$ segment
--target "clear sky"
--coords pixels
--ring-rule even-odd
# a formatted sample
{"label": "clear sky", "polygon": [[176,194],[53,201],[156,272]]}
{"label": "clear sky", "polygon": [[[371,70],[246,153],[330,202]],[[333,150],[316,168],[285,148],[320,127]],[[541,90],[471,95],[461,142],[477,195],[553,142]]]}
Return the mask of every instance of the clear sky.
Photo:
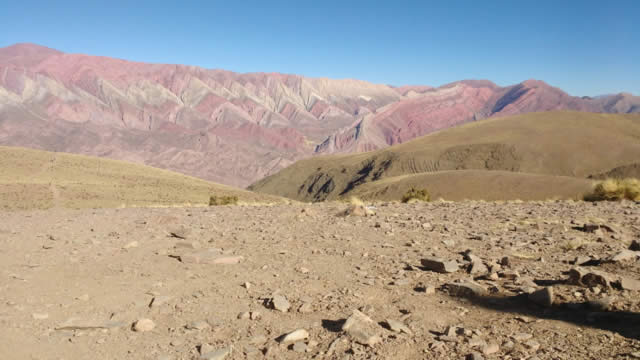
{"label": "clear sky", "polygon": [[32,42],[69,52],[108,56],[146,62],[187,64],[243,72],[284,72],[316,77],[353,78],[394,85],[423,84],[435,86],[462,79],[489,79],[501,85],[513,84],[530,78],[541,79],[574,95],[598,95],[624,91],[640,95],[640,0],[602,1],[540,0],[532,1],[472,0],[410,1],[312,0],[302,1],[259,0],[193,1],[138,0],[18,1],[0,0],[0,48],[19,42]]}

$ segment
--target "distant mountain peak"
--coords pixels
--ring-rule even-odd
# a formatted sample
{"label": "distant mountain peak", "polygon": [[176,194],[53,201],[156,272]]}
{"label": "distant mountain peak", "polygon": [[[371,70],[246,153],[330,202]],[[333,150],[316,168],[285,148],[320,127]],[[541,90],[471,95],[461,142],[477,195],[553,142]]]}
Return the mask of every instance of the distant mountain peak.
{"label": "distant mountain peak", "polygon": [[463,80],[434,88],[422,85],[390,86],[352,79],[314,78],[291,74],[260,72],[244,74],[185,65],[142,63],[107,57],[65,53],[37,44],[23,43],[0,49],[0,144],[95,155],[140,162],[231,185],[244,186],[317,152],[329,153],[369,151],[408,141],[416,137],[472,121],[480,121],[485,118],[551,110],[568,110],[623,113],[640,111],[640,98],[627,94],[595,99],[573,97],[541,80],[531,79],[515,85],[502,87],[488,80]]}

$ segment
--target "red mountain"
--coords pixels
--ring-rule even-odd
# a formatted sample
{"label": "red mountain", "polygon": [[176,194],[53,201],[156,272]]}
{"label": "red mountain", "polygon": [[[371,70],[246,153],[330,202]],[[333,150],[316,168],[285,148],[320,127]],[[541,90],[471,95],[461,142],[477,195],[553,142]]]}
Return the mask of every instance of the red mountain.
{"label": "red mountain", "polygon": [[519,84],[507,87],[500,87],[488,81],[461,81],[426,91],[419,96],[400,100],[379,109],[374,113],[366,116],[349,127],[345,128],[328,138],[317,148],[317,152],[327,153],[368,151],[400,143],[438,130],[489,117],[513,115],[522,113],[557,110],[571,110],[591,112],[620,113],[640,112],[640,97],[635,97],[628,94],[620,94],[596,99],[573,97],[558,89],[538,80],[528,80]]}
{"label": "red mountain", "polygon": [[640,112],[639,99],[623,93],[596,99],[576,98],[541,82],[531,81],[505,88],[483,81],[465,81],[434,88],[423,86],[392,87],[355,80],[334,80],[273,73],[239,74],[222,70],[210,70],[192,66],[140,63],[104,57],[70,54],[32,44],[19,44],[0,49],[0,144],[117,158],[173,170],[231,185],[245,186],[302,158],[312,156],[314,152],[338,152],[368,150],[402,142],[435,130],[482,118],[524,112],[560,109],[611,112]]}

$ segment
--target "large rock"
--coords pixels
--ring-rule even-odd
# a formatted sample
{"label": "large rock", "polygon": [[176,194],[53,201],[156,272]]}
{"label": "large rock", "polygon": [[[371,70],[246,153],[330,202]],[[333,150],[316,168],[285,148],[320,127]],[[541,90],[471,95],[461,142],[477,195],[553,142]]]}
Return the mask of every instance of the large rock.
{"label": "large rock", "polygon": [[444,260],[440,258],[434,257],[428,257],[420,260],[422,265],[425,269],[441,273],[452,273],[458,271],[460,265],[455,261],[450,261]]}
{"label": "large rock", "polygon": [[487,295],[487,289],[480,284],[472,280],[467,279],[457,282],[453,282],[446,284],[450,295],[454,296],[463,297],[467,297],[482,296]]}
{"label": "large rock", "polygon": [[363,345],[372,346],[376,344],[382,340],[378,333],[379,329],[378,325],[370,318],[358,310],[354,310],[352,314],[345,322],[342,327],[342,330],[348,334],[357,342]]}

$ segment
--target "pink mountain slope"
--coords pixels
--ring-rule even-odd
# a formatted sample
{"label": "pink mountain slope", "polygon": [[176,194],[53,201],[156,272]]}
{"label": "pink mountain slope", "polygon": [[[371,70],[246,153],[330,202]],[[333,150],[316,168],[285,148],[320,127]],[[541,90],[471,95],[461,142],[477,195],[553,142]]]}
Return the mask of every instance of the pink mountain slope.
{"label": "pink mountain slope", "polygon": [[0,50],[0,144],[25,146],[51,150],[118,158],[170,169],[231,185],[244,186],[301,158],[312,154],[315,146],[338,129],[350,125],[361,113],[370,113],[379,107],[401,99],[402,95],[386,85],[377,85],[355,80],[312,79],[294,75],[274,74],[239,74],[218,70],[208,70],[192,66],[148,64],[109,58],[64,53],[30,44],[19,44]]}
{"label": "pink mountain slope", "polygon": [[502,88],[488,81],[461,81],[426,91],[421,96],[403,99],[381,108],[349,127],[344,128],[326,139],[315,151],[325,153],[369,151],[396,144],[436,131],[472,121],[480,120],[489,117],[513,115],[522,113],[557,110],[571,110],[591,112],[608,112],[617,113],[640,112],[640,97],[623,94],[596,99],[573,97],[558,89],[538,80],[528,80],[519,84]]}
{"label": "pink mountain slope", "polygon": [[485,117],[564,108],[589,111],[622,112],[640,111],[638,98],[624,93],[596,99],[574,98],[541,82],[529,81],[504,89],[485,81],[463,81],[434,89],[426,86],[393,87],[354,80],[334,80],[273,73],[240,74],[222,70],[210,70],[192,66],[140,63],[111,58],[65,53],[33,44],[18,44],[0,49],[0,144],[93,155],[133,161],[168,169],[235,186],[245,186],[315,152],[344,152],[369,150],[405,141],[432,131]]}

